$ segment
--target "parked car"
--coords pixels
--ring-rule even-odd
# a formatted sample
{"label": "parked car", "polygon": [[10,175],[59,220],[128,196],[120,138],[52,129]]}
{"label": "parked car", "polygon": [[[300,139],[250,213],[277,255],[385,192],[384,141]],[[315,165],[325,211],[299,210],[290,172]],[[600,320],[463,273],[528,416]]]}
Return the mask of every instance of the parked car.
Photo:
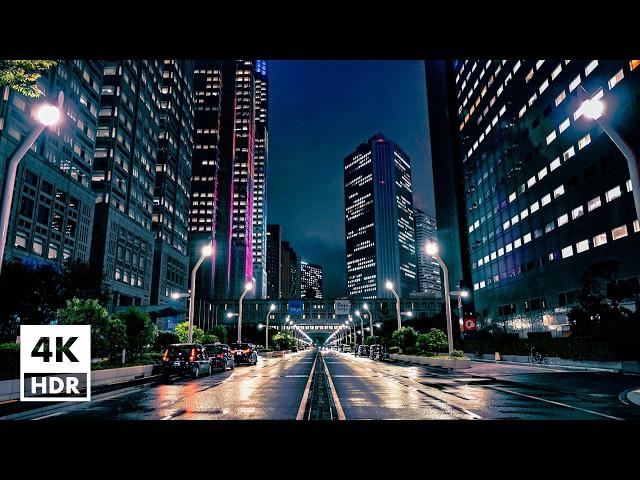
{"label": "parked car", "polygon": [[349,345],[344,345],[343,348],[343,352],[346,353],[351,353],[351,346]]}
{"label": "parked car", "polygon": [[384,349],[383,345],[375,344],[370,346],[370,350],[369,355],[370,358],[376,360],[383,360],[384,358]]}
{"label": "parked car", "polygon": [[209,344],[204,346],[208,356],[209,356],[213,369],[220,369],[225,372],[227,368],[234,369],[235,365],[234,357],[230,350],[229,346],[225,344]]}
{"label": "parked car", "polygon": [[203,346],[195,343],[191,344],[183,343],[185,344],[172,344],[168,346],[163,355],[162,364],[162,373],[165,378],[172,374],[178,374],[182,376],[189,374],[194,378],[198,378],[203,373],[211,374],[212,370],[211,362]]}
{"label": "parked car", "polygon": [[255,365],[257,362],[257,352],[254,345],[250,343],[242,343],[234,342],[229,345],[230,351],[233,355],[235,364],[246,363],[250,365]]}
{"label": "parked car", "polygon": [[359,345],[357,348],[356,352],[356,356],[367,357],[369,357],[369,346],[367,345]]}

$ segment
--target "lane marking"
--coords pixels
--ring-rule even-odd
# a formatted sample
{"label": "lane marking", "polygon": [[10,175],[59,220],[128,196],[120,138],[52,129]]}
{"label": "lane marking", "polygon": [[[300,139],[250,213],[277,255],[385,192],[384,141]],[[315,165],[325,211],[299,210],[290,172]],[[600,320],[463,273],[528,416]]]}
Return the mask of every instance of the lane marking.
{"label": "lane marking", "polygon": [[172,417],[172,415],[168,415],[164,417],[159,420],[170,420]]}
{"label": "lane marking", "polygon": [[322,356],[322,360],[325,366],[325,370],[330,388],[331,392],[338,415],[338,420],[347,420],[343,410],[341,405],[334,385],[328,368],[325,361],[324,356]]}
{"label": "lane marking", "polygon": [[296,420],[304,420],[304,414],[310,390],[310,388],[317,361],[317,356],[316,354],[312,367],[310,374],[307,381],[303,395],[302,400],[297,413]]}
{"label": "lane marking", "polygon": [[40,420],[44,419],[61,415],[65,414],[67,412],[59,412],[40,417],[36,417],[31,419],[32,420]]}
{"label": "lane marking", "polygon": [[572,409],[581,411],[595,415],[615,420],[624,420],[621,418],[617,417],[574,406],[538,397],[517,392],[507,389],[501,387],[486,385],[482,385],[482,387],[489,388],[500,391],[512,394],[517,395],[536,400]]}

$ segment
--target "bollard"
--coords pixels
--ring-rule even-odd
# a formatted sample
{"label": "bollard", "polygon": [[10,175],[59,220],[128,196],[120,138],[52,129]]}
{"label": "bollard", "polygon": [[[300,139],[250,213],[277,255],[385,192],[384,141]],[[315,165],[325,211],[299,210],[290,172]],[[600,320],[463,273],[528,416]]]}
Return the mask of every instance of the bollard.
{"label": "bollard", "polygon": [[495,361],[501,361],[501,357],[499,353],[500,352],[495,352]]}

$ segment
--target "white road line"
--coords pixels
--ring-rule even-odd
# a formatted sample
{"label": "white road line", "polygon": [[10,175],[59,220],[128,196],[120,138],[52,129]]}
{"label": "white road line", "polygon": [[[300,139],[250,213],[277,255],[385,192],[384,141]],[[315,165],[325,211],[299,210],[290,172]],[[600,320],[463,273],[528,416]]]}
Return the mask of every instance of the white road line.
{"label": "white road line", "polygon": [[30,420],[41,420],[47,418],[53,417],[65,414],[67,412],[58,412],[52,414],[40,417],[33,418]]}
{"label": "white road line", "polygon": [[316,365],[317,360],[317,356],[316,356],[305,388],[302,399],[296,418],[296,420],[304,420],[304,413],[308,398],[311,384]]}
{"label": "white road line", "polygon": [[581,411],[595,415],[615,420],[624,420],[624,419],[613,416],[608,415],[590,410],[546,399],[513,391],[505,388],[487,385],[483,385],[482,387],[489,388],[496,390],[501,391],[512,394],[517,395],[536,400],[572,409]]}
{"label": "white road line", "polygon": [[325,370],[331,391],[338,415],[338,420],[346,420],[346,417],[342,408],[335,388],[328,368],[324,359],[324,356],[322,356],[322,360],[325,364]]}
{"label": "white road line", "polygon": [[170,420],[172,417],[172,415],[168,415],[162,418],[160,419],[163,420]]}

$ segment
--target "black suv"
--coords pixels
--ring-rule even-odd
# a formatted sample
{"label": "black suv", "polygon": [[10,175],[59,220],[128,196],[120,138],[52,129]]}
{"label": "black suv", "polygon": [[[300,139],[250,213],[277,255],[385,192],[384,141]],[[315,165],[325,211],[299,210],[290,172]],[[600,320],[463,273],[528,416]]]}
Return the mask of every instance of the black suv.
{"label": "black suv", "polygon": [[356,350],[356,356],[367,357],[369,356],[369,346],[367,345],[359,345]]}
{"label": "black suv", "polygon": [[230,351],[229,346],[225,344],[209,344],[204,347],[214,369],[220,369],[225,372],[227,368],[234,369],[235,365],[234,357]]}
{"label": "black suv", "polygon": [[369,355],[371,359],[376,360],[384,360],[385,356],[384,346],[377,344],[370,346],[370,350]]}
{"label": "black suv", "polygon": [[202,372],[210,374],[212,370],[211,364],[203,346],[198,344],[184,344],[172,344],[168,346],[163,355],[162,362],[162,373],[165,378],[172,374],[178,374],[182,376],[189,374],[194,378],[198,378]]}
{"label": "black suv", "polygon": [[255,365],[257,362],[257,353],[254,345],[250,343],[240,343],[236,342],[229,345],[230,351],[234,358],[235,364],[246,363],[250,365]]}

